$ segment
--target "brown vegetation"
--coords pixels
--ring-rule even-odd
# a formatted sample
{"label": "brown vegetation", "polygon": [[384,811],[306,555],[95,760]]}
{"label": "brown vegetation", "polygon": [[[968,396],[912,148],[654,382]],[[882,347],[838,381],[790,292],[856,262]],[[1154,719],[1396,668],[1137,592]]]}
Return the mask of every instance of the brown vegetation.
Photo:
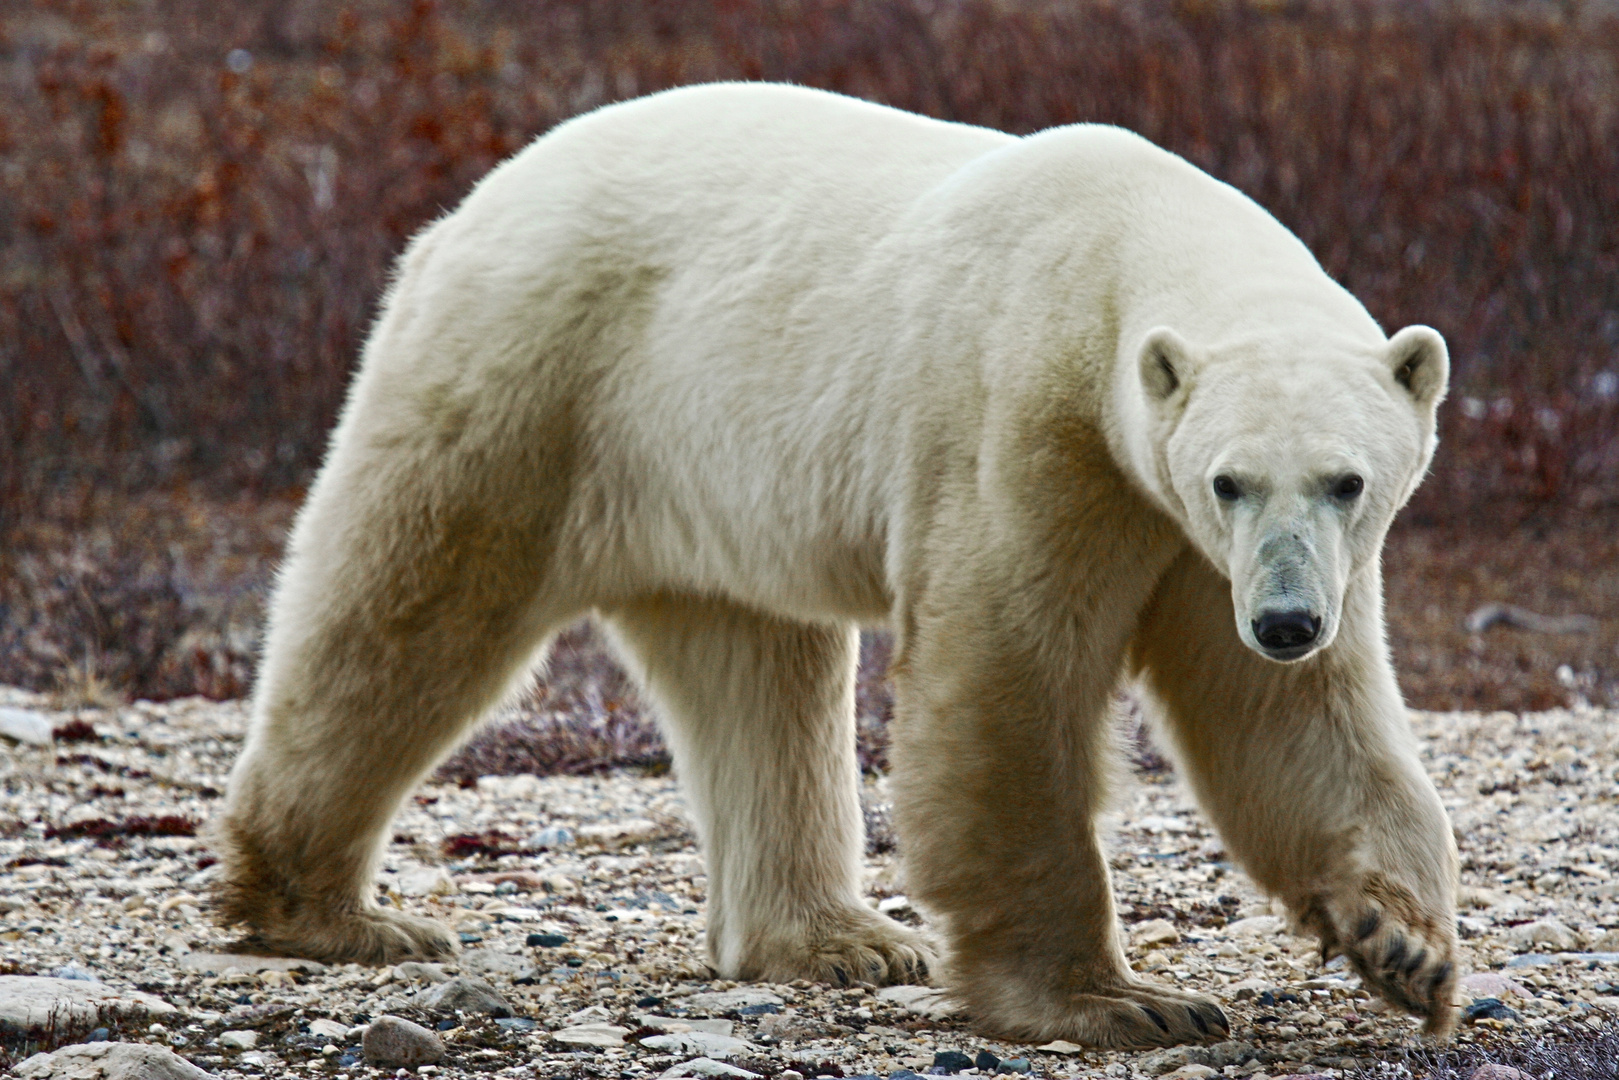
{"label": "brown vegetation", "polygon": [[[390,259],[419,224],[450,206],[495,162],[569,114],[671,85],[725,78],[790,80],[1019,133],[1082,119],[1121,123],[1188,157],[1270,207],[1387,326],[1426,321],[1447,334],[1456,364],[1440,457],[1388,552],[1392,634],[1408,692],[1418,705],[1520,708],[1619,695],[1619,227],[1619,14],[1580,5],[1171,0],[1080,3],[904,0],[419,2],[94,4],[83,0],[19,0],[0,16],[0,604],[0,681],[90,694],[239,696],[249,683],[261,595],[292,508],[317,463]],[[529,740],[571,770],[614,755],[653,753],[627,704],[576,746],[545,725],[585,700],[536,708]],[[1485,599],[1598,618],[1597,630],[1579,636],[1461,629],[1468,610]],[[884,716],[886,687],[873,675],[863,687],[863,716]]]}

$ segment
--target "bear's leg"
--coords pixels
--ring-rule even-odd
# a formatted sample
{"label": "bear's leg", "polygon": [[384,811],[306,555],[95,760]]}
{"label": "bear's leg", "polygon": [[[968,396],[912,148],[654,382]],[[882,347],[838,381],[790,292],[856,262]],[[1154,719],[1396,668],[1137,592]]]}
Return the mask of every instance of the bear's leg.
{"label": "bear's leg", "polygon": [[784,982],[799,978],[830,982],[907,982],[923,977],[932,954],[919,935],[872,910],[859,895],[863,838],[854,732],[854,683],[858,635],[849,627],[801,623],[775,618],[721,601],[678,598],[620,607],[604,613],[627,660],[660,707],[679,777],[698,827],[708,878],[707,946],[711,964],[726,978]]}
{"label": "bear's leg", "polygon": [[1069,1040],[1099,1047],[1136,1048],[1224,1039],[1229,1023],[1214,1000],[1147,982],[1130,972],[1118,933],[1108,865],[1094,824],[1118,757],[1111,732],[1110,695],[1122,669],[1128,625],[1151,588],[1152,578],[1129,584],[1135,560],[1119,573],[1093,573],[1056,607],[1040,599],[1018,611],[1041,588],[991,588],[989,582],[970,583],[919,602],[895,669],[897,713],[893,749],[900,837],[906,854],[908,891],[943,921],[949,945],[943,974],[981,1031],[1015,1041]]}
{"label": "bear's leg", "polygon": [[352,429],[340,441],[295,530],[275,598],[248,739],[230,779],[228,800],[213,837],[223,861],[218,907],[223,923],[248,925],[257,948],[332,961],[391,962],[410,957],[440,957],[455,951],[454,939],[441,925],[379,905],[372,895],[373,864],[399,803],[479,715],[496,703],[528,668],[545,634],[569,614],[541,600],[552,534],[544,484],[525,482],[521,462],[503,461],[516,491],[489,483],[486,463],[504,460],[431,445],[414,454],[410,440],[363,437]]}
{"label": "bear's leg", "polygon": [[1454,1026],[1456,849],[1450,825],[1434,786],[1424,773],[1383,642],[1380,583],[1375,565],[1349,585],[1339,637],[1323,653],[1294,665],[1275,664],[1246,649],[1235,631],[1229,583],[1190,551],[1173,564],[1144,615],[1131,658],[1158,708],[1175,755],[1230,851],[1260,886],[1286,903],[1298,924],[1320,937],[1324,957],[1344,953],[1369,987],[1400,1008],[1427,1019],[1427,1031],[1441,1035]]}

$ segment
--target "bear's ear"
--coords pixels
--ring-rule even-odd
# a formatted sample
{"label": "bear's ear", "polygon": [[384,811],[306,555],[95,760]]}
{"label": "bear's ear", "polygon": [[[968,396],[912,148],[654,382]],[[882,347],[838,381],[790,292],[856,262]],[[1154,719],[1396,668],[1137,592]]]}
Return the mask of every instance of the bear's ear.
{"label": "bear's ear", "polygon": [[1429,409],[1435,408],[1444,397],[1448,386],[1449,371],[1448,350],[1443,337],[1431,327],[1413,324],[1401,330],[1390,339],[1387,348],[1387,362],[1395,382],[1407,391],[1418,406]]}
{"label": "bear's ear", "polygon": [[1140,349],[1138,359],[1140,383],[1148,399],[1155,402],[1167,402],[1187,385],[1194,371],[1195,363],[1191,348],[1183,338],[1169,327],[1161,326],[1147,332]]}

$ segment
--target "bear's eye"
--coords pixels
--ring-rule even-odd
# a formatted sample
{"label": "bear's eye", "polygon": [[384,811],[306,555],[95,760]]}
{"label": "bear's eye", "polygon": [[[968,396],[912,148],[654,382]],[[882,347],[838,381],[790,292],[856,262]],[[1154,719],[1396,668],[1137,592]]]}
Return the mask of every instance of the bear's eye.
{"label": "bear's eye", "polygon": [[1213,480],[1213,490],[1219,498],[1229,501],[1237,499],[1240,494],[1237,484],[1232,478],[1226,475],[1220,475]]}
{"label": "bear's eye", "polygon": [[1359,475],[1351,474],[1338,479],[1332,490],[1334,497],[1343,500],[1350,500],[1355,498],[1363,491],[1364,481]]}

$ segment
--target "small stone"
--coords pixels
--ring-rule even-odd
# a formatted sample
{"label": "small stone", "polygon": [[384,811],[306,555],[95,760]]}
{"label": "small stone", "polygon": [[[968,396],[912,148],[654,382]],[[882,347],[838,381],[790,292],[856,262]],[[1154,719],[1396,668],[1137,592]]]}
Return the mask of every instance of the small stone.
{"label": "small stone", "polygon": [[1192,1063],[1179,1067],[1166,1075],[1174,1080],[1204,1080],[1218,1074],[1216,1070],[1210,1066],[1196,1063]]}
{"label": "small stone", "polygon": [[1147,946],[1178,943],[1180,939],[1180,935],[1172,923],[1164,919],[1154,919],[1135,926],[1130,933],[1135,944]]}
{"label": "small stone", "polygon": [[1487,1063],[1480,1066],[1470,1074],[1469,1080],[1533,1080],[1529,1073],[1507,1066],[1494,1063]]}
{"label": "small stone", "polygon": [[625,1046],[624,1037],[630,1033],[630,1029],[621,1026],[600,1022],[594,1022],[566,1027],[552,1033],[551,1038],[555,1041],[569,1045],[608,1048]]}
{"label": "small stone", "polygon": [[54,740],[52,723],[44,714],[31,710],[6,707],[0,707],[0,735],[21,743],[44,746],[52,745]]}
{"label": "small stone", "polygon": [[538,1027],[538,1022],[530,1018],[516,1017],[495,1019],[495,1024],[505,1030],[514,1031],[531,1031]]}
{"label": "small stone", "polygon": [[218,1041],[221,1046],[229,1049],[244,1050],[250,1050],[255,1048],[260,1034],[253,1030],[228,1030],[218,1035]]}
{"label": "small stone", "polygon": [[974,1059],[966,1054],[958,1051],[940,1051],[935,1053],[932,1068],[944,1070],[944,1073],[952,1075],[962,1073],[967,1069],[975,1067]]}
{"label": "small stone", "polygon": [[1506,1005],[1498,998],[1489,997],[1476,1000],[1466,1007],[1463,1012],[1464,1020],[1468,1023],[1476,1023],[1483,1020],[1516,1021],[1519,1017],[1518,1013]]}
{"label": "small stone", "polygon": [[1032,1070],[1032,1064],[1028,1058],[1014,1058],[1002,1060],[996,1069],[996,1074],[1029,1074]]}
{"label": "small stone", "polygon": [[1035,1049],[1044,1052],[1065,1055],[1084,1053],[1087,1049],[1083,1046],[1062,1040],[1057,1040],[1039,1046]]}
{"label": "small stone", "polygon": [[1606,931],[1598,936],[1591,946],[1591,950],[1597,952],[1619,952],[1619,929]]}
{"label": "small stone", "polygon": [[71,1045],[48,1054],[36,1054],[15,1066],[10,1074],[23,1080],[160,1080],[211,1080],[210,1074],[163,1047],[145,1044],[98,1041]]}
{"label": "small stone", "polygon": [[526,846],[530,848],[558,849],[571,846],[576,842],[573,832],[565,826],[553,825],[540,830],[529,837],[525,842]]}
{"label": "small stone", "polygon": [[570,939],[565,935],[554,933],[532,933],[527,935],[525,943],[528,947],[543,948],[556,948],[567,944]]}
{"label": "small stone", "polygon": [[1527,952],[1537,944],[1547,944],[1558,950],[1567,951],[1577,947],[1577,937],[1571,929],[1557,920],[1543,919],[1513,927],[1507,931],[1507,940],[1517,952]]}
{"label": "small stone", "polygon": [[1465,1005],[1472,1000],[1482,998],[1495,998],[1504,999],[1510,997],[1528,999],[1534,996],[1529,990],[1516,981],[1502,974],[1490,972],[1476,972],[1466,976],[1459,981],[1458,990],[1464,999],[1456,1003]]}
{"label": "small stone", "polygon": [[994,1054],[987,1050],[980,1050],[973,1060],[973,1065],[983,1073],[993,1074],[1000,1063],[1000,1059]]}
{"label": "small stone", "polygon": [[325,1018],[319,1018],[309,1022],[308,1030],[311,1035],[333,1041],[343,1040],[347,1038],[350,1026],[337,1021]]}
{"label": "small stone", "polygon": [[436,1011],[447,1012],[455,1011],[501,1017],[511,1016],[513,1011],[510,1005],[492,985],[482,979],[469,977],[458,977],[439,984],[426,994],[422,1002],[423,1007]]}
{"label": "small stone", "polygon": [[365,1060],[374,1065],[390,1068],[412,1068],[425,1064],[435,1064],[445,1057],[445,1046],[437,1034],[419,1025],[397,1017],[384,1015],[372,1022],[367,1028],[362,1045]]}

